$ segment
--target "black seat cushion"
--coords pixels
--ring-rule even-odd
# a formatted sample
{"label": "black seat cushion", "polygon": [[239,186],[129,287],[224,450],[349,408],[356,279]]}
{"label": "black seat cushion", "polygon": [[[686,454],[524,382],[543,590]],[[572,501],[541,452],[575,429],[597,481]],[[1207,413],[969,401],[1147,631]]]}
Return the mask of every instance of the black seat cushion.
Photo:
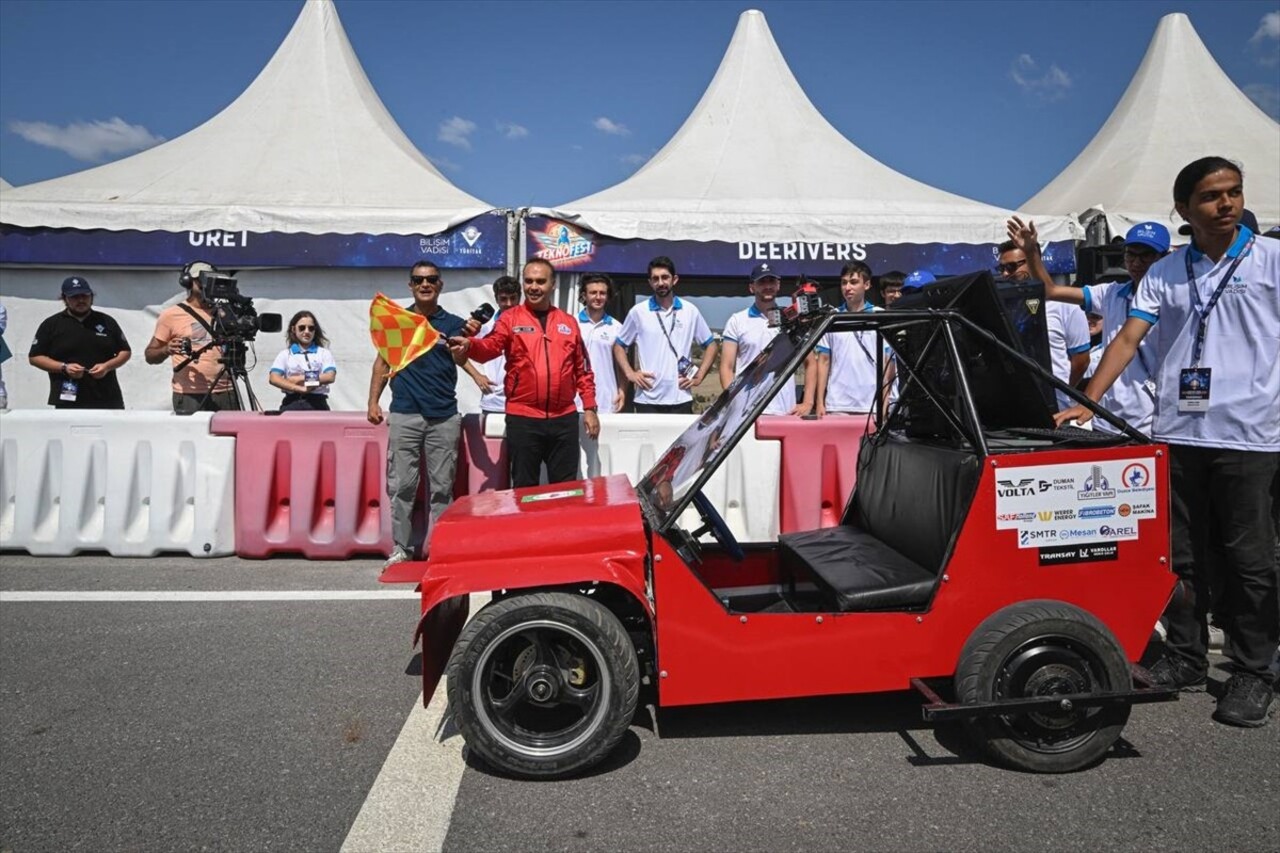
{"label": "black seat cushion", "polygon": [[779,539],[779,554],[782,567],[795,573],[799,570],[812,575],[819,588],[833,599],[839,612],[893,609],[927,604],[938,576],[904,556],[871,534],[847,525],[835,527],[781,535]]}

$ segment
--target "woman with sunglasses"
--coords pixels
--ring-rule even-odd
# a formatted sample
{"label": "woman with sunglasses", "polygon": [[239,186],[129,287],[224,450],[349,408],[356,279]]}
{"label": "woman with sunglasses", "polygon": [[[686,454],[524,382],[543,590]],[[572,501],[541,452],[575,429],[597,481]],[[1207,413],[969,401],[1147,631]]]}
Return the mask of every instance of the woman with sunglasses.
{"label": "woman with sunglasses", "polygon": [[330,351],[326,348],[328,341],[314,315],[308,311],[300,311],[293,316],[286,331],[286,339],[289,345],[278,354],[270,370],[269,383],[285,392],[280,411],[326,411],[330,409],[328,402],[329,386],[336,380],[336,364]]}

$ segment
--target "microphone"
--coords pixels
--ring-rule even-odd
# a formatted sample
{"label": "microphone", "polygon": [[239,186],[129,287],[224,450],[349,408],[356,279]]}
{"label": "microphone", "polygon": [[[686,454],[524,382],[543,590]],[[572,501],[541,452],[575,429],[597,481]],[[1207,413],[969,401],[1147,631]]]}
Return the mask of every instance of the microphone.
{"label": "microphone", "polygon": [[466,337],[471,337],[478,333],[481,327],[494,317],[495,311],[494,307],[488,303],[482,303],[479,307],[470,313],[468,321],[464,324],[463,333]]}

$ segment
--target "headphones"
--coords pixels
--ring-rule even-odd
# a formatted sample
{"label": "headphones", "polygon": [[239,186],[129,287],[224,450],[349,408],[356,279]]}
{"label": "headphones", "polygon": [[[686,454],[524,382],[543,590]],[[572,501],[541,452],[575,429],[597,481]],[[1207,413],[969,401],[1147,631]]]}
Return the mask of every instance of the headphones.
{"label": "headphones", "polygon": [[[180,272],[179,281],[180,286],[189,290],[197,279],[200,272],[204,271],[217,272],[217,268],[213,265],[207,262],[201,261],[193,261],[186,264]],[[199,266],[207,268],[207,270],[195,270],[194,268]]]}

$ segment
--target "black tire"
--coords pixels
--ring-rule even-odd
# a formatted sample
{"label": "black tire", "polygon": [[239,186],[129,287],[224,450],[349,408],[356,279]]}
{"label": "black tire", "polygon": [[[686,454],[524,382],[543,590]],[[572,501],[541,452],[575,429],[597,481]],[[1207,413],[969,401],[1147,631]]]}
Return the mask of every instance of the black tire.
{"label": "black tire", "polygon": [[511,596],[485,606],[465,627],[448,663],[448,703],[469,748],[492,766],[509,775],[526,778],[562,777],[587,769],[607,756],[627,730],[636,709],[640,681],[637,657],[632,641],[615,615],[600,603],[580,595],[550,592]]}
{"label": "black tire", "polygon": [[[957,702],[974,703],[1010,698],[1126,690],[1132,686],[1129,663],[1110,631],[1092,615],[1073,606],[1056,601],[1030,601],[1007,607],[988,618],[974,631],[962,651],[955,678]],[[1101,707],[1049,713],[1030,713],[967,720],[966,730],[997,762],[1016,769],[1042,773],[1065,773],[1085,768],[1100,760],[1119,737],[1132,708],[1127,702]]]}

